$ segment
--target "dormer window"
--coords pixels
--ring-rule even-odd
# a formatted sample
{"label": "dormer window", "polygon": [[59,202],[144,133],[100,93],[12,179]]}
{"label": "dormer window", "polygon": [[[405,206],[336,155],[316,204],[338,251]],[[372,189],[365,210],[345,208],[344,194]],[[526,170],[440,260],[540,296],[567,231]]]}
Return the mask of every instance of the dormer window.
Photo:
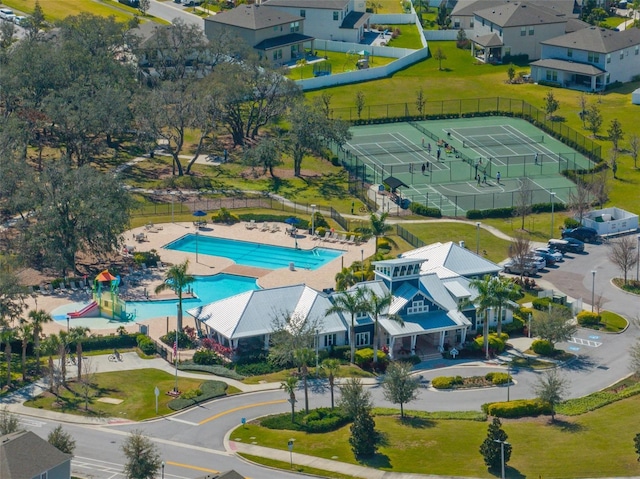
{"label": "dormer window", "polygon": [[418,299],[412,301],[410,306],[408,306],[407,310],[407,314],[411,315],[412,314],[417,314],[430,311],[429,310],[429,306],[425,303],[423,299],[418,300]]}

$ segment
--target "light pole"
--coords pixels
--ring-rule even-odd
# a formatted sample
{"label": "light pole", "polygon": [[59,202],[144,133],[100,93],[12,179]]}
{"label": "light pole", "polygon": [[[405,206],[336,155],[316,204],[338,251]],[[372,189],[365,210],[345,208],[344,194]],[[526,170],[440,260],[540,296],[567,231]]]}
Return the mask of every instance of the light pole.
{"label": "light pole", "polygon": [[315,234],[315,211],[316,205],[314,204],[311,205],[312,211],[312,219],[311,217],[312,223],[311,232],[312,238]]}
{"label": "light pole", "polygon": [[195,244],[196,262],[197,264],[198,262],[198,233],[199,227],[197,224],[195,227],[195,237],[196,235]]}
{"label": "light pole", "polygon": [[595,288],[595,281],[596,271],[594,270],[591,271],[592,277],[592,285],[591,304],[591,311],[593,314],[594,310],[594,306]]}
{"label": "light pole", "polygon": [[479,233],[481,222],[476,222],[476,253],[478,256],[479,252]]}
{"label": "light pole", "polygon": [[364,251],[365,250],[361,249],[361,266],[363,271],[364,269],[364,258],[363,260]]}
{"label": "light pole", "polygon": [[505,479],[505,466],[504,449],[504,445],[506,444],[510,444],[506,441],[496,440],[493,441],[501,444],[501,479]]}
{"label": "light pole", "polygon": [[164,479],[164,472],[165,464],[164,460],[161,464],[161,479]]}
{"label": "light pole", "polygon": [[550,238],[554,238],[554,208],[556,193],[554,192],[550,192],[551,198],[551,231]]}
{"label": "light pole", "polygon": [[[640,281],[640,235],[637,236],[638,241],[637,254],[637,261],[636,265],[637,267],[636,282]],[[36,310],[37,308],[37,301],[36,303]]]}
{"label": "light pole", "polygon": [[316,329],[315,353],[316,357],[316,377],[318,377],[319,373],[319,329]]}
{"label": "light pole", "polygon": [[510,400],[510,391],[511,377],[510,372],[511,362],[509,361],[507,365],[508,370],[507,385],[507,402],[511,401]]}
{"label": "light pole", "polygon": [[532,313],[529,313],[528,316],[528,338],[531,338],[531,327]]}

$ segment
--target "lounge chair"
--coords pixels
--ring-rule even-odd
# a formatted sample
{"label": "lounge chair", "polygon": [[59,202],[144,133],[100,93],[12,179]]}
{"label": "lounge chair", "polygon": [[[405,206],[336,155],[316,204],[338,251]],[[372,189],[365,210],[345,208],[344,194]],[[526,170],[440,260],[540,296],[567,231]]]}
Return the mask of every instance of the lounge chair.
{"label": "lounge chair", "polygon": [[325,231],[325,235],[320,239],[323,241],[328,241],[331,234],[330,230],[329,232],[328,230],[326,233]]}
{"label": "lounge chair", "polygon": [[347,242],[346,234],[340,234],[338,240],[336,240],[343,244]]}
{"label": "lounge chair", "polygon": [[271,228],[270,232],[276,232],[280,231],[280,226],[276,223],[274,223]]}
{"label": "lounge chair", "polygon": [[74,292],[78,290],[78,289],[77,285],[75,281],[70,281],[69,283],[69,287],[72,292]]}
{"label": "lounge chair", "polygon": [[265,232],[270,230],[270,226],[269,224],[265,222],[260,229],[260,231]]}
{"label": "lounge chair", "polygon": [[47,285],[43,284],[40,284],[40,293],[44,295],[48,295],[50,294],[50,290],[48,289]]}
{"label": "lounge chair", "polygon": [[337,242],[339,238],[337,233],[333,232],[329,238],[329,241],[333,243]]}
{"label": "lounge chair", "polygon": [[355,244],[355,235],[351,235],[349,239],[345,242],[348,244]]}

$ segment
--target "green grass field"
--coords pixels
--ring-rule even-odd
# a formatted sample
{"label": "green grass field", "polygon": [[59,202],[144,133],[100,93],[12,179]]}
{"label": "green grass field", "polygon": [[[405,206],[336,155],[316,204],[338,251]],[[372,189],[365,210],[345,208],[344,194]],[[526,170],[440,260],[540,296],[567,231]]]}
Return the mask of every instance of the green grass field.
{"label": "green grass field", "polygon": [[[359,58],[364,58],[357,55],[348,55],[347,53],[333,52],[326,52],[327,60],[320,62],[323,66],[327,64],[331,65],[331,70],[332,74],[337,74],[356,70],[356,63]],[[318,65],[318,63],[308,63],[303,66],[296,66],[287,70],[286,76],[293,80],[299,80],[314,77],[314,65]],[[386,65],[394,61],[395,58],[372,56],[369,59],[370,68],[374,68]],[[318,49],[317,54],[324,56],[324,52]]]}
{"label": "green grass field", "polygon": [[[633,436],[640,431],[640,421],[636,412],[640,404],[640,397],[636,396],[589,413],[551,424],[546,417],[502,422],[514,450],[506,472],[507,477],[549,477],[558,478],[627,476],[640,474],[640,469],[633,446]],[[487,422],[459,420],[435,420],[416,418],[401,422],[398,417],[375,416],[376,427],[385,434],[385,443],[374,458],[363,463],[386,471],[453,476],[495,477],[487,471],[478,449],[487,432]],[[327,458],[337,457],[340,462],[356,463],[348,444],[349,426],[328,434],[306,434],[301,432],[268,430],[252,423],[232,431],[230,439],[286,450],[288,438],[295,438],[296,452]]]}

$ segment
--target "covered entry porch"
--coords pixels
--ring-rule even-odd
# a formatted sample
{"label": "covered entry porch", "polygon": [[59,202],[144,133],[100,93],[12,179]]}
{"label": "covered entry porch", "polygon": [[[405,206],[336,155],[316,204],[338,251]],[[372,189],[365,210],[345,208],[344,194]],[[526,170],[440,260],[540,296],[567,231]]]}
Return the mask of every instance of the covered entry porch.
{"label": "covered entry porch", "polygon": [[472,48],[471,49],[472,55],[477,59],[485,63],[502,63],[502,52],[504,44],[501,38],[495,33],[491,33],[491,34],[480,36],[473,39],[471,43]]}
{"label": "covered entry porch", "polygon": [[535,82],[542,81],[553,82],[563,87],[580,91],[595,92],[604,90],[606,86],[608,72],[590,64],[585,64],[555,59],[543,59],[531,63],[531,77]]}

